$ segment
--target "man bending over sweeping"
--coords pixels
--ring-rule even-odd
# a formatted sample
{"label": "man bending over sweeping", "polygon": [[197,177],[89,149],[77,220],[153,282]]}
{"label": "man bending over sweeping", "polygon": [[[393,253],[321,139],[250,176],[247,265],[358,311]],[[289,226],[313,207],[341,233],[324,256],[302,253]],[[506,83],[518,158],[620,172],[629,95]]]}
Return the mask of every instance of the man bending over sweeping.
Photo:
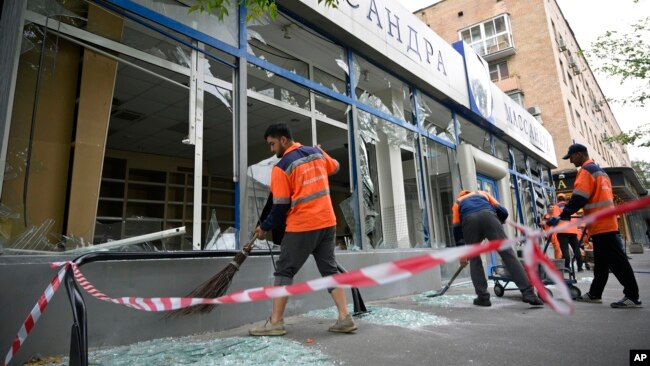
{"label": "man bending over sweeping", "polygon": [[[310,255],[313,255],[321,276],[337,275],[338,271],[334,255],[336,219],[330,197],[328,176],[338,172],[339,164],[319,147],[309,147],[293,141],[291,131],[286,123],[277,123],[269,126],[266,131],[264,137],[270,148],[281,160],[273,167],[271,178],[271,191],[273,198],[273,205],[269,214],[255,230],[256,238],[263,239],[267,232],[286,223],[286,232],[282,240],[280,256],[276,264],[274,286],[292,285],[294,277]],[[255,327],[249,330],[249,334],[255,336],[280,336],[286,334],[283,319],[288,297],[273,298],[272,314],[263,326]],[[329,290],[338,311],[338,321],[328,329],[333,332],[348,333],[355,331],[357,327],[347,309],[346,296],[343,287]]]}

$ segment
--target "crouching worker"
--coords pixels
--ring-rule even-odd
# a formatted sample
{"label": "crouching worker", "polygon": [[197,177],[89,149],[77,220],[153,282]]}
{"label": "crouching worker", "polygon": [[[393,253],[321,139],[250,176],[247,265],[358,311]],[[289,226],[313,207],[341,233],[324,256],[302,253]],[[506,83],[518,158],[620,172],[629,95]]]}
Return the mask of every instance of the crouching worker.
{"label": "crouching worker", "polygon": [[[334,255],[336,219],[329,193],[328,176],[337,172],[339,168],[339,163],[318,147],[307,147],[293,141],[289,127],[284,122],[268,126],[264,137],[272,152],[282,159],[272,168],[271,183],[271,191],[273,198],[273,204],[270,212],[255,230],[255,235],[262,240],[268,231],[286,224],[286,231],[281,243],[281,252],[276,266],[274,286],[292,285],[294,276],[312,254],[322,277],[337,274],[338,270]],[[289,297],[273,298],[272,315],[264,325],[250,329],[249,334],[255,336],[280,336],[286,334],[284,323],[284,311]],[[329,291],[338,310],[338,321],[328,329],[333,332],[348,333],[355,331],[357,327],[347,309],[346,295],[343,288],[336,288]]]}
{"label": "crouching worker", "polygon": [[[452,208],[454,237],[456,245],[473,244],[481,242],[485,239],[490,240],[505,239],[507,237],[502,225],[507,217],[507,210],[501,206],[497,200],[488,193],[483,191],[474,192],[463,190],[459,194],[455,203]],[[529,282],[522,266],[512,247],[498,252],[501,257],[506,268],[522,294],[522,301],[536,306],[543,305],[542,301],[538,298]],[[469,259],[471,277],[477,298],[473,301],[474,305],[481,306],[491,306],[490,295],[487,289],[487,283],[482,262],[480,255]],[[468,259],[462,259],[460,264],[465,264]]]}

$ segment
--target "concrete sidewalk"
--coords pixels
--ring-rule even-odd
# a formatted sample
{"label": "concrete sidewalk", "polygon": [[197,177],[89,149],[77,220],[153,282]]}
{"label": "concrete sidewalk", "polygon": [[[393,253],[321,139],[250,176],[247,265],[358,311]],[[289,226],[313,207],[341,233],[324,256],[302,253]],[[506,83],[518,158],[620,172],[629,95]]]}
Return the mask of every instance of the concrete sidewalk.
{"label": "concrete sidewalk", "polygon": [[[569,316],[559,315],[547,307],[533,308],[521,301],[519,291],[506,291],[502,299],[492,295],[493,307],[483,308],[472,305],[473,289],[469,283],[452,288],[443,296],[432,299],[420,294],[366,303],[372,313],[356,319],[359,329],[355,334],[336,334],[326,331],[335,318],[334,307],[284,319],[289,333],[283,337],[248,337],[249,325],[221,332],[214,332],[182,338],[172,338],[101,350],[90,350],[90,364],[115,365],[186,364],[205,365],[312,364],[323,365],[613,365],[629,365],[629,349],[650,349],[650,253],[633,254],[631,259],[645,307],[641,309],[612,309],[609,304],[622,298],[622,287],[612,274],[603,297],[604,304],[574,303],[575,311]],[[584,292],[588,290],[593,274],[590,270],[579,273],[577,286]],[[260,321],[270,314],[270,302],[269,313],[259,314]],[[296,297],[288,302],[299,302],[302,298]]]}
{"label": "concrete sidewalk", "polygon": [[[560,316],[547,307],[533,308],[520,301],[520,291],[506,291],[503,298],[492,296],[493,306],[489,308],[480,308],[472,305],[473,289],[470,284],[452,288],[442,297],[431,299],[415,295],[374,302],[366,304],[375,307],[408,310],[434,315],[449,322],[435,322],[431,325],[415,328],[381,325],[358,319],[359,330],[353,336],[328,333],[327,328],[332,321],[303,315],[286,318],[288,333],[285,337],[304,344],[309,337],[314,342],[306,345],[320,350],[335,364],[360,365],[629,365],[629,349],[650,349],[650,253],[643,254],[633,254],[631,260],[645,308],[639,309],[612,309],[609,304],[622,298],[622,287],[611,273],[603,298],[603,304],[574,303],[575,311],[571,316]],[[577,286],[585,293],[594,275],[592,271],[579,272]],[[241,327],[230,331],[205,335],[211,337],[246,336],[248,327]]]}

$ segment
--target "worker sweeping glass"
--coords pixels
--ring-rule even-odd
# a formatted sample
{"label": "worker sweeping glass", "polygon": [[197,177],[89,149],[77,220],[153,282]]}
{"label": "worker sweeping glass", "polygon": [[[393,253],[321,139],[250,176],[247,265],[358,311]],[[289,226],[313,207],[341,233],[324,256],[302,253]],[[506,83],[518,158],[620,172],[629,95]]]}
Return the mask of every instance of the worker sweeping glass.
{"label": "worker sweeping glass", "polygon": [[[479,243],[485,239],[491,240],[506,239],[507,237],[502,225],[507,216],[507,210],[492,196],[487,192],[462,190],[452,208],[454,237],[457,245],[472,244]],[[522,294],[522,301],[537,306],[543,305],[542,301],[538,298],[529,282],[522,266],[512,247],[498,252],[502,259],[506,268]],[[461,265],[469,261],[471,278],[477,296],[472,303],[478,306],[491,306],[490,295],[487,289],[487,283],[480,255],[469,259],[461,258]]]}
{"label": "worker sweeping glass", "polygon": [[[338,172],[339,163],[320,148],[304,146],[294,141],[288,125],[284,123],[269,125],[264,136],[272,152],[282,159],[272,168],[271,181],[271,191],[273,198],[273,204],[270,212],[255,230],[255,237],[263,239],[268,231],[286,224],[286,231],[281,243],[281,251],[276,267],[274,285],[278,286],[291,285],[294,277],[311,254],[313,255],[320,274],[325,277],[339,272],[334,256],[336,219],[329,192],[328,176]],[[256,336],[280,336],[286,334],[283,319],[288,297],[273,298],[273,306],[271,316],[264,325],[250,329],[249,334]],[[333,332],[348,333],[355,331],[357,327],[347,309],[346,296],[343,287],[329,290],[338,311],[338,321],[328,329]]]}

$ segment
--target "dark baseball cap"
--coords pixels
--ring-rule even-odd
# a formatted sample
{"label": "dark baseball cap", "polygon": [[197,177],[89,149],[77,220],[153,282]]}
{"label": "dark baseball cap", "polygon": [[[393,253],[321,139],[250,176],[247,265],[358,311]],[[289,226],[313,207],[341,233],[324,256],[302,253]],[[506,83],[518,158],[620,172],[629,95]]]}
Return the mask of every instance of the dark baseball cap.
{"label": "dark baseball cap", "polygon": [[570,157],[573,153],[582,152],[588,152],[587,147],[581,144],[572,144],[569,148],[567,154],[561,158],[565,160],[566,160],[570,158]]}

